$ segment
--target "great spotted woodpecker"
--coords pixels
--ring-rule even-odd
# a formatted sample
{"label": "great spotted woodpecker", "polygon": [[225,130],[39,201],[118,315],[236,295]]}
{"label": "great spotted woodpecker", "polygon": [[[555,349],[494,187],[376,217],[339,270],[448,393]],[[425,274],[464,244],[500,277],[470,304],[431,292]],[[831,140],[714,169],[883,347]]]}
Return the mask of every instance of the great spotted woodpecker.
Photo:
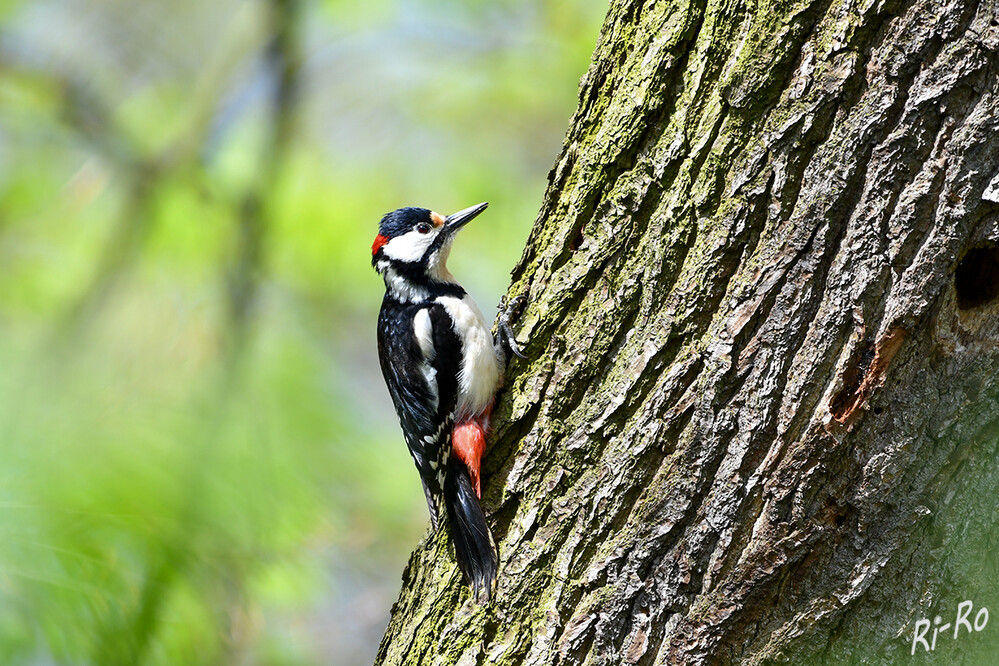
{"label": "great spotted woodpecker", "polygon": [[456,232],[486,208],[486,202],[445,217],[425,208],[402,208],[383,216],[372,249],[372,264],[385,281],[386,291],[379,315],[377,339],[381,367],[409,449],[421,477],[434,530],[438,527],[441,504],[446,512],[459,567],[478,600],[483,590],[487,601],[495,584],[498,564],[496,545],[479,503],[481,495],[480,466],[495,396],[500,386],[509,350],[522,357],[509,325],[510,315],[524,299],[515,299],[501,313],[495,340],[479,308],[447,269],[446,263]]}

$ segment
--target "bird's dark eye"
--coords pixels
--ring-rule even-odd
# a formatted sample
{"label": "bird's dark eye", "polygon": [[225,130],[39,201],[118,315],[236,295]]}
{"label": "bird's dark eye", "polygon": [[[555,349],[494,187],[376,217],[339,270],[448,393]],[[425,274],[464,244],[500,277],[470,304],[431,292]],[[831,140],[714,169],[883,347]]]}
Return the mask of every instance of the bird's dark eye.
{"label": "bird's dark eye", "polygon": [[429,223],[421,223],[416,226],[416,229],[419,233],[424,234],[431,232],[432,227]]}

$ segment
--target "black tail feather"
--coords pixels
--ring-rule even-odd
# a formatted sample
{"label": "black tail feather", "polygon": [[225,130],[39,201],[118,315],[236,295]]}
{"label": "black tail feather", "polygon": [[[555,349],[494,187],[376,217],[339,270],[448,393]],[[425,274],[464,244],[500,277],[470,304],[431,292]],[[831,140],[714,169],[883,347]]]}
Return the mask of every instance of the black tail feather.
{"label": "black tail feather", "polygon": [[472,586],[474,598],[478,601],[480,590],[484,590],[487,602],[495,584],[498,566],[498,556],[496,547],[470,479],[469,473],[463,462],[452,457],[449,462],[443,489],[446,508],[458,564],[466,580]]}

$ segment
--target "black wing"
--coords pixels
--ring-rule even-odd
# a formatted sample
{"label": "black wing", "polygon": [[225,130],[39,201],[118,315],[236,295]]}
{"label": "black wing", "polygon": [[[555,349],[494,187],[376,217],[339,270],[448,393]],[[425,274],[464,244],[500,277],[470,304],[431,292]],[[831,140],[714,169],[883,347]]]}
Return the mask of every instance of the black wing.
{"label": "black wing", "polygon": [[[438,521],[437,498],[441,497],[444,476],[450,454],[453,416],[457,400],[458,372],[461,365],[461,343],[443,306],[436,303],[402,304],[386,296],[379,317],[378,343],[381,368],[398,415],[407,445],[421,476],[433,524],[436,529]],[[425,357],[414,334],[414,321],[419,310],[426,310],[430,321],[434,353],[429,359]]]}

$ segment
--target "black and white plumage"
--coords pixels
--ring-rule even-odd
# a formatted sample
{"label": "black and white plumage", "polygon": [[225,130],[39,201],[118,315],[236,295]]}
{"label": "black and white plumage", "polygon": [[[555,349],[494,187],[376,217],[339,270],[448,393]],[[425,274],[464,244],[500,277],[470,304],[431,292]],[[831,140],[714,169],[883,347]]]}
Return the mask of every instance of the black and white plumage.
{"label": "black and white plumage", "polygon": [[[382,370],[398,415],[407,445],[422,479],[434,528],[438,525],[437,505],[435,499],[441,496],[446,465],[451,449],[451,436],[454,420],[453,407],[457,401],[458,377],[452,369],[460,365],[461,343],[441,305],[403,304],[386,296],[378,322],[379,353]],[[398,331],[416,327],[425,323],[426,341],[433,345],[431,354],[425,354],[418,335],[399,335]]]}
{"label": "black and white plumage", "polygon": [[501,320],[502,336],[495,342],[477,305],[448,271],[446,262],[456,231],[486,208],[484,203],[445,217],[424,208],[402,208],[383,217],[372,250],[372,264],[385,280],[386,290],[378,321],[378,345],[381,368],[400,421],[404,436],[421,478],[435,530],[440,522],[440,508],[444,506],[459,564],[477,599],[481,589],[488,597],[495,582],[498,563],[496,547],[479,503],[479,467],[492,406],[506,360],[504,342],[519,354],[505,318]]}

